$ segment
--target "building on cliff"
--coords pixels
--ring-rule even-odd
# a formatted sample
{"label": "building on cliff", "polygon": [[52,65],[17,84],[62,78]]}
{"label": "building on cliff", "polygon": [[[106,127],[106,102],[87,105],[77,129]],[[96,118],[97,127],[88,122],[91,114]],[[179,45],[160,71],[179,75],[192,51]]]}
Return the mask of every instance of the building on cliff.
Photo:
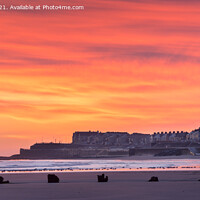
{"label": "building on cliff", "polygon": [[146,146],[150,144],[150,136],[149,134],[145,134],[137,133],[130,134],[126,132],[100,132],[98,131],[94,132],[88,131],[90,132],[75,132],[73,135],[73,139],[72,144],[83,145],[93,145],[98,146],[117,147],[127,147],[132,146],[142,147]]}
{"label": "building on cliff", "polygon": [[[78,131],[73,133],[72,144],[58,143],[37,143],[31,146],[30,149],[20,149],[20,154],[17,158],[26,159],[55,159],[78,158],[92,158],[107,157],[124,156],[147,153],[151,154],[157,152],[156,154],[159,154],[161,150],[173,148],[168,152],[161,152],[161,154],[179,154],[179,153],[183,154],[190,153],[191,147],[198,148],[200,147],[200,128],[194,130],[190,133],[182,131],[165,132],[158,132],[151,135],[149,134],[134,133],[130,134],[127,132],[110,132],[88,131],[84,132]],[[178,148],[178,150],[174,152],[174,148]],[[199,149],[195,149],[198,150],[199,153]]]}
{"label": "building on cliff", "polygon": [[139,148],[150,146],[150,134],[144,134],[136,133],[130,134],[126,132],[105,132],[105,133],[97,131],[95,132],[89,131],[87,132],[75,132],[73,135],[72,144],[56,143],[37,143],[31,146],[30,149],[20,149],[20,158],[43,159],[54,159],[77,158],[81,158],[108,157],[121,156],[125,156],[129,154],[129,148],[141,147]]}

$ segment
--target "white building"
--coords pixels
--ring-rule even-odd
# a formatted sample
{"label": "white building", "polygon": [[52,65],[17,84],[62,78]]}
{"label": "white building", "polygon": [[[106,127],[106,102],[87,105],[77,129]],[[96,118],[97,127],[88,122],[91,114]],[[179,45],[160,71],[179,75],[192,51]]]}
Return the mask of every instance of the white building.
{"label": "white building", "polygon": [[188,135],[187,139],[192,142],[200,142],[200,128],[195,130],[194,130],[188,134]]}

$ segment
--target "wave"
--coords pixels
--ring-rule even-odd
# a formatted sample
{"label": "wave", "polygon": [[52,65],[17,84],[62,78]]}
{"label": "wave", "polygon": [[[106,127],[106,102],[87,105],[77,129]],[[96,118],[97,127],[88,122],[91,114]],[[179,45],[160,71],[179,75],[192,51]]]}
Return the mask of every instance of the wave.
{"label": "wave", "polygon": [[36,170],[68,170],[66,169],[74,170],[78,170],[99,169],[133,169],[156,168],[181,168],[179,167],[186,168],[192,168],[190,167],[196,168],[200,167],[200,160],[198,159],[175,159],[153,160],[98,160],[93,159],[89,160],[9,160],[1,161],[0,167],[0,171],[16,171],[31,170],[29,171]]}

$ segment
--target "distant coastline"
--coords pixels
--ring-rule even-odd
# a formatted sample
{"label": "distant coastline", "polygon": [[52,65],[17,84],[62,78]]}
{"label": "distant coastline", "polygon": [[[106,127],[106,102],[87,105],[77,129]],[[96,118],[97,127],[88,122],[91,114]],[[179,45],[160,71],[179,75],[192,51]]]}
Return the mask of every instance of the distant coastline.
{"label": "distant coastline", "polygon": [[73,133],[72,143],[36,143],[30,146],[30,149],[20,149],[20,154],[16,154],[9,157],[1,156],[0,160],[30,159],[85,159],[111,159],[127,157],[148,156],[160,157],[177,156],[200,156],[200,127],[190,132],[178,131],[163,132],[159,132],[152,134],[134,133],[130,134],[126,132],[110,132],[88,131],[78,131]]}
{"label": "distant coastline", "polygon": [[[79,159],[85,160],[89,160],[93,159],[100,160],[153,160],[176,159],[200,159],[200,155],[196,156],[195,156],[191,154],[187,155],[171,156],[160,156],[148,155],[130,156],[124,156],[106,157],[97,157],[91,158],[87,157],[83,158],[66,158],[66,160],[81,160]],[[0,160],[29,160],[28,158],[24,159],[16,158],[15,155],[13,156],[7,156],[9,157],[4,156],[0,156]],[[52,159],[44,158],[46,159],[41,159],[44,160],[62,160],[58,158]],[[33,159],[30,160],[38,160],[37,158]]]}

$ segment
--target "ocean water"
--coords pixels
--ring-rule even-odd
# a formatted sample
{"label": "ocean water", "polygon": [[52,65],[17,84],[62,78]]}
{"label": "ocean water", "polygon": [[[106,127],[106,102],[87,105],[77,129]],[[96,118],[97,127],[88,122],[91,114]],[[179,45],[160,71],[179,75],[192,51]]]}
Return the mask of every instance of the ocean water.
{"label": "ocean water", "polygon": [[0,172],[21,172],[28,171],[32,172],[37,171],[92,171],[96,170],[100,171],[107,170],[119,171],[140,170],[195,170],[200,170],[200,159],[172,159],[138,160],[111,160],[95,159],[85,160],[82,159],[78,160],[0,160]]}

